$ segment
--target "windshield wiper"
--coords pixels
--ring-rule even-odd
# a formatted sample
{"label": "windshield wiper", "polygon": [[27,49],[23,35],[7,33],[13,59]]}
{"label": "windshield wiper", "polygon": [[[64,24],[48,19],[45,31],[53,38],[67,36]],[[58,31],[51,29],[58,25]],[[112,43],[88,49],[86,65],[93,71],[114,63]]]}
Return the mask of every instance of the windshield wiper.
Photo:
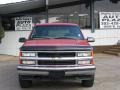
{"label": "windshield wiper", "polygon": [[30,38],[34,40],[35,39],[76,39],[74,40],[78,39],[80,38],[75,37],[77,38],[73,37],[63,37],[65,36],[61,37],[54,37],[56,38],[48,37],[36,37],[38,36]]}
{"label": "windshield wiper", "polygon": [[57,37],[55,38],[53,39],[77,39],[79,38],[67,37]]}
{"label": "windshield wiper", "polygon": [[30,38],[33,39],[54,39],[50,37],[32,37],[34,38]]}

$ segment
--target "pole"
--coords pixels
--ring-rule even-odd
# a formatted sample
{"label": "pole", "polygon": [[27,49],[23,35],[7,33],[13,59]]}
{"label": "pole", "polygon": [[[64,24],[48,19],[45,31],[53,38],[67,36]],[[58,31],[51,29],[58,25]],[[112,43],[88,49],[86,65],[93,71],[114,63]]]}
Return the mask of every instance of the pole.
{"label": "pole", "polygon": [[1,43],[1,35],[2,37],[1,33],[2,35],[1,30],[1,25],[2,27],[1,22],[1,15],[0,17],[0,45]]}
{"label": "pole", "polygon": [[94,14],[94,0],[90,0],[90,16],[91,28],[91,32],[94,33],[95,31],[95,27]]}
{"label": "pole", "polygon": [[45,4],[46,16],[46,23],[49,23],[49,18],[48,11],[49,7],[48,9],[49,4],[49,0],[45,0]]}
{"label": "pole", "polygon": [[0,42],[1,44],[1,40],[4,36],[4,27],[3,29],[2,24],[1,15],[0,18]]}

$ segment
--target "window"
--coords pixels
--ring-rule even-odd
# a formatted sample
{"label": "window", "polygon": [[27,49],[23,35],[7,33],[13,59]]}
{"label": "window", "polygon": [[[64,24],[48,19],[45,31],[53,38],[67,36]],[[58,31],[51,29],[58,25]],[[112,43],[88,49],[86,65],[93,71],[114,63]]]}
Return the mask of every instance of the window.
{"label": "window", "polygon": [[15,31],[15,23],[14,18],[4,17],[2,17],[2,25],[5,31]]}
{"label": "window", "polygon": [[[7,17],[2,17],[2,25],[5,31],[15,31],[15,18],[18,16],[11,17],[13,16],[5,16]],[[33,25],[37,23],[45,23],[45,15],[37,14],[33,15],[29,15],[23,16],[20,17],[32,17],[32,23]]]}
{"label": "window", "polygon": [[72,6],[65,7],[53,9],[49,10],[49,22],[58,22],[69,23],[73,23],[77,24],[83,29],[89,29],[91,27],[90,24],[90,7],[88,6],[87,8],[85,3],[84,2],[83,4]]}
{"label": "window", "polygon": [[[99,1],[96,1],[95,4],[95,12],[94,10],[95,16],[95,28],[100,28],[99,14],[99,12],[120,12],[120,1],[116,2],[118,0],[103,0]],[[113,2],[112,3],[112,1],[113,1]],[[114,1],[115,1],[115,2],[114,3]]]}

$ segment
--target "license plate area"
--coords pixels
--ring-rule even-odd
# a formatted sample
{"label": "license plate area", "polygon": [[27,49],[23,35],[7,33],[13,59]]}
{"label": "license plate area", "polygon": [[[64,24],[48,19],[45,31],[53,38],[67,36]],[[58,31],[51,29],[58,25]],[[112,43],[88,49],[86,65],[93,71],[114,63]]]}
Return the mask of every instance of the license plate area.
{"label": "license plate area", "polygon": [[50,77],[53,78],[61,78],[65,76],[65,72],[63,71],[50,71],[49,74]]}

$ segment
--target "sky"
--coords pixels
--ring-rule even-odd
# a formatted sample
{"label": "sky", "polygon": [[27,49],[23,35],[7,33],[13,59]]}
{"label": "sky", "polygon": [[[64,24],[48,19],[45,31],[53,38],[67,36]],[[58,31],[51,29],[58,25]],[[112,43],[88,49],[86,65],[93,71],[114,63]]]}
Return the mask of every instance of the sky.
{"label": "sky", "polygon": [[0,4],[2,4],[13,3],[18,2],[25,1],[27,0],[0,0]]}

